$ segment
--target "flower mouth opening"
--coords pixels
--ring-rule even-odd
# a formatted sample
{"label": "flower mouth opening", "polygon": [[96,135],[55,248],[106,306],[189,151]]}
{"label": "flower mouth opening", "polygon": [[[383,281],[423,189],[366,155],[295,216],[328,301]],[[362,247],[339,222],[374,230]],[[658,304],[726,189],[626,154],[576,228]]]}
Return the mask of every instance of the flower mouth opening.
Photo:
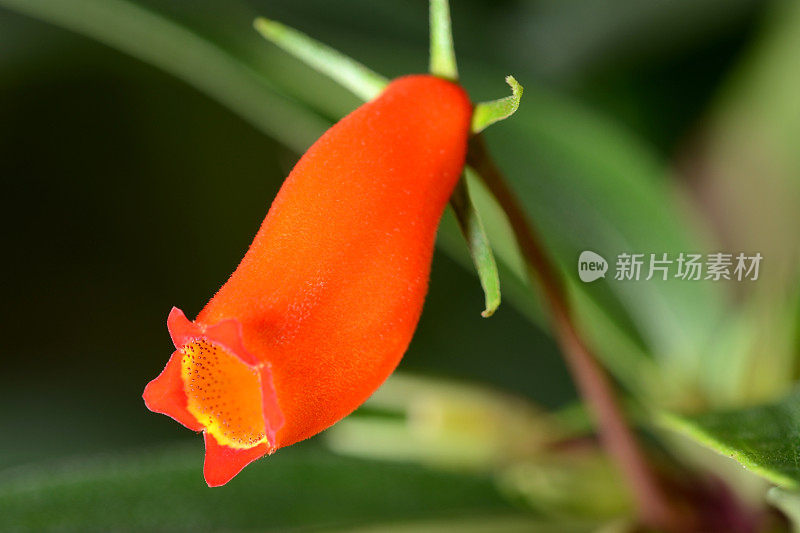
{"label": "flower mouth opening", "polygon": [[186,397],[186,409],[220,445],[235,449],[249,449],[268,442],[263,409],[261,376],[258,368],[248,365],[224,347],[205,339],[195,339],[180,348],[181,379]]}

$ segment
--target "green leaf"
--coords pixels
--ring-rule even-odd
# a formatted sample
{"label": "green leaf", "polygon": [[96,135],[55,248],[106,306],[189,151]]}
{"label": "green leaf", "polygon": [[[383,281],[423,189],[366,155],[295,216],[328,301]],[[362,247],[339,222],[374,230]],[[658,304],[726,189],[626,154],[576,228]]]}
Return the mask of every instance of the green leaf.
{"label": "green leaf", "polygon": [[[619,253],[658,251],[676,256],[680,251],[704,251],[709,248],[697,235],[705,235],[697,217],[687,208],[688,202],[669,181],[665,163],[654,155],[651,149],[603,117],[591,113],[537,87],[527,87],[526,103],[504,127],[486,131],[488,145],[564,276],[582,329],[611,371],[642,398],[663,405],[691,393],[702,398],[711,379],[703,355],[708,346],[714,346],[716,328],[725,312],[720,286],[711,282],[686,283],[679,280],[626,282],[614,280],[612,276],[592,284],[579,281],[575,265],[582,250],[595,250],[613,266]],[[516,303],[504,276],[504,297]],[[489,239],[496,242],[492,227],[487,224]],[[499,262],[506,258],[496,249]]]}
{"label": "green leaf", "polygon": [[[461,230],[466,240],[471,257],[485,295],[485,309],[481,314],[484,318],[492,316],[501,303],[501,297],[499,276],[494,256],[480,216],[472,202],[466,178],[462,178],[455,190],[450,200]],[[471,168],[466,168],[465,172],[474,172]]]}
{"label": "green leaf", "polygon": [[[625,58],[643,63],[656,57],[663,57],[678,46],[699,50],[712,45],[733,24],[743,24],[752,19],[754,6],[763,4],[749,0],[681,0],[673,2],[654,2],[586,0],[576,2],[550,0],[540,3],[523,3],[524,8],[515,16],[507,16],[503,22],[503,33],[519,53],[524,55],[528,68],[553,85],[565,84],[593,73],[596,77],[601,72],[607,74]],[[577,24],[581,29],[581,39],[576,39],[572,33]]]}
{"label": "green leaf", "polygon": [[735,460],[747,469],[782,487],[792,489],[800,487],[800,388],[777,403],[754,407],[693,415],[664,414],[661,418],[662,425],[686,436],[706,447]]}
{"label": "green leaf", "polygon": [[478,103],[475,107],[472,119],[471,130],[473,134],[479,133],[496,122],[506,119],[515,113],[519,107],[520,102],[523,92],[523,87],[518,83],[514,77],[510,75],[506,77],[506,81],[512,90],[512,95],[494,101]]}
{"label": "green leaf", "polygon": [[430,63],[429,70],[431,74],[450,80],[458,80],[457,66],[452,33],[450,13],[448,0],[430,0]]}
{"label": "green leaf", "polygon": [[370,100],[379,94],[389,81],[367,67],[332,48],[294,29],[275,21],[264,18],[257,18],[254,23],[256,30],[265,38],[318,71],[331,78],[349,90],[364,101]]}
{"label": "green leaf", "polygon": [[611,528],[607,530],[602,528],[603,524],[588,521],[582,522],[573,520],[565,521],[545,521],[520,518],[494,517],[482,518],[473,519],[458,519],[418,522],[411,522],[404,524],[382,525],[353,530],[348,529],[346,533],[451,533],[455,531],[463,533],[595,533],[602,531],[612,533],[626,531],[626,528]]}
{"label": "green leaf", "polygon": [[456,517],[460,519],[501,517],[517,519],[526,517],[501,496],[489,478],[434,471],[412,465],[379,463],[335,456],[311,444],[285,449],[250,466],[224,487],[209,489],[202,480],[202,445],[199,439],[188,446],[125,456],[115,456],[18,470],[4,476],[0,486],[0,531],[238,531],[365,527],[371,524],[385,524]]}
{"label": "green leaf", "polygon": [[[794,379],[798,353],[794,341],[798,328],[794,309],[800,290],[797,259],[800,255],[800,238],[784,229],[800,227],[800,160],[797,147],[800,118],[797,96],[800,92],[800,71],[797,67],[797,52],[800,47],[800,2],[777,2],[766,5],[758,33],[742,59],[719,90],[715,104],[695,137],[689,180],[704,192],[704,206],[709,213],[724,213],[717,223],[729,249],[758,251],[765,258],[762,266],[770,272],[742,293],[740,322],[737,326],[739,337],[749,336],[734,345],[735,351],[726,350],[717,356],[719,368],[727,367],[733,357],[738,371],[733,376],[731,387],[740,399],[765,399],[790,388]],[[719,372],[721,379],[730,374]]]}

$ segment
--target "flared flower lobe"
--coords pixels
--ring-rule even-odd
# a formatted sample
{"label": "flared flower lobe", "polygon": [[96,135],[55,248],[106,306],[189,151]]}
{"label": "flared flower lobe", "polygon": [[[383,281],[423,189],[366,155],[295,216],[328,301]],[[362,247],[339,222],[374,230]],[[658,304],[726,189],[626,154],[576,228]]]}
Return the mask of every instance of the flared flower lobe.
{"label": "flared flower lobe", "polygon": [[277,431],[283,424],[283,417],[278,408],[269,368],[246,351],[241,342],[241,327],[234,318],[209,327],[203,327],[189,321],[179,309],[173,308],[168,319],[168,326],[176,349],[163,372],[146,387],[144,394],[145,403],[150,410],[168,415],[190,429],[205,432],[206,454],[204,473],[210,487],[224,484],[250,462],[273,451]]}

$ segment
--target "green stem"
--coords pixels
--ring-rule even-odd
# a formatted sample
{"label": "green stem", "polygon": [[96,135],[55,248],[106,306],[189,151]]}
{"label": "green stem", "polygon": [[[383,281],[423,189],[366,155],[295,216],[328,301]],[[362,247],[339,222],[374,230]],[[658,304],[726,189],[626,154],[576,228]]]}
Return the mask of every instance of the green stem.
{"label": "green stem", "polygon": [[431,74],[453,81],[458,80],[458,72],[452,34],[450,13],[448,0],[430,0],[430,65],[429,70]]}

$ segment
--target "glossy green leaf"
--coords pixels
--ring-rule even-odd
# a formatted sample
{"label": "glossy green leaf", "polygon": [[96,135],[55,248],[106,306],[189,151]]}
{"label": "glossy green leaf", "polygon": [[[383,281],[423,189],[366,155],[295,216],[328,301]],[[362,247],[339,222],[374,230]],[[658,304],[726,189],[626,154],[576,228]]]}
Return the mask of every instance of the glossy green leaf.
{"label": "glossy green leaf", "polygon": [[320,72],[331,78],[352,92],[361,99],[367,102],[379,94],[387,84],[388,80],[356,61],[292,28],[275,21],[264,18],[259,18],[253,23],[256,30],[265,38]]}
{"label": "glossy green leaf", "polygon": [[661,421],[663,425],[692,439],[704,446],[735,460],[747,469],[782,487],[792,489],[800,487],[800,389],[778,402],[762,406],[693,415],[664,414]]}
{"label": "glossy green leaf", "polygon": [[[465,239],[485,296],[485,310],[481,313],[484,318],[492,316],[499,306],[501,301],[500,282],[497,266],[492,249],[479,214],[472,202],[466,178],[460,181],[451,198],[451,205],[455,213],[462,233]],[[471,169],[467,168],[465,172],[475,172]]]}
{"label": "glossy green leaf", "polygon": [[515,113],[519,107],[521,98],[523,93],[523,88],[514,77],[510,75],[506,77],[506,81],[512,90],[512,95],[496,100],[487,102],[483,102],[476,104],[472,118],[471,129],[472,133],[477,134],[496,122],[506,119]]}
{"label": "glossy green leaf", "polygon": [[190,446],[121,457],[102,457],[98,459],[24,469],[5,475],[0,484],[0,531],[254,531],[327,528],[340,529],[454,517],[486,519],[496,515],[517,520],[525,516],[502,498],[489,478],[434,471],[411,465],[388,464],[338,457],[310,445],[286,449],[247,468],[224,487],[209,490],[202,478],[202,443],[198,440]]}
{"label": "glossy green leaf", "polygon": [[450,80],[458,80],[458,73],[451,24],[449,4],[448,0],[430,0],[430,61],[429,70],[431,74]]}

